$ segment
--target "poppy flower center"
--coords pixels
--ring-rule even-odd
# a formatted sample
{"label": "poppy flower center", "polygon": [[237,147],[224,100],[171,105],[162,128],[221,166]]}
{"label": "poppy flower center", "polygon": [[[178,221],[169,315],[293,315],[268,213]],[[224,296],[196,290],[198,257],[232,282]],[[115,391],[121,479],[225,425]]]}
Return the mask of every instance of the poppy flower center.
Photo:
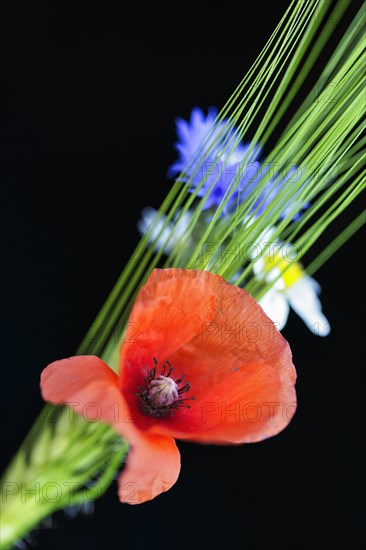
{"label": "poppy flower center", "polygon": [[181,385],[185,375],[181,375],[178,379],[174,380],[171,376],[173,369],[171,364],[168,360],[162,367],[160,375],[156,376],[157,361],[154,357],[155,366],[148,373],[144,380],[144,386],[141,387],[138,394],[140,409],[144,414],[158,418],[165,417],[172,414],[181,407],[192,408],[184,403],[188,400],[194,400],[194,397],[181,397],[191,389],[188,381]]}

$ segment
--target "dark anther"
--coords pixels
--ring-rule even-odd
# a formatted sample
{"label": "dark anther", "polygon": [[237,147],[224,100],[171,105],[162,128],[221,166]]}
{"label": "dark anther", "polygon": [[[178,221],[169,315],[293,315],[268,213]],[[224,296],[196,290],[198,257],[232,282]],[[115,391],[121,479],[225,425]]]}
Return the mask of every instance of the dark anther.
{"label": "dark anther", "polygon": [[[189,397],[182,399],[182,394],[187,393],[190,389],[190,385],[187,381],[181,388],[178,387],[182,382],[185,377],[184,373],[174,381],[170,376],[173,371],[173,367],[170,361],[166,361],[161,368],[161,374],[156,377],[156,371],[158,363],[157,359],[153,357],[154,367],[147,371],[147,375],[144,379],[144,386],[139,387],[139,392],[136,394],[139,398],[140,409],[145,415],[161,418],[171,415],[181,407],[192,408],[188,405],[184,405],[186,400],[194,400],[194,397]],[[168,373],[165,372],[168,367]]]}

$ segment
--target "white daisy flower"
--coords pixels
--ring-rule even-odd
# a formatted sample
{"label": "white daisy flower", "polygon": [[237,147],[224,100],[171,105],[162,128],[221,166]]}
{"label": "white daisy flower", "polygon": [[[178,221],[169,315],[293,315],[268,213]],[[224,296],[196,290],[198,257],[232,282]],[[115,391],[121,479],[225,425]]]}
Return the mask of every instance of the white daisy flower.
{"label": "white daisy flower", "polygon": [[186,234],[191,218],[191,214],[189,211],[185,212],[178,222],[177,220],[180,214],[179,210],[173,222],[169,222],[163,230],[164,223],[166,222],[166,216],[158,213],[158,211],[151,207],[147,207],[142,210],[142,216],[138,222],[138,226],[139,232],[143,235],[145,235],[151,227],[151,232],[149,238],[149,242],[152,244],[159,235],[159,237],[155,245],[155,250],[158,251],[163,250],[166,255],[170,254],[175,247],[182,241]]}
{"label": "white daisy flower", "polygon": [[321,290],[320,286],[313,278],[306,274],[300,263],[292,260],[294,249],[291,245],[278,241],[274,243],[269,240],[275,229],[271,229],[261,238],[261,246],[271,243],[266,252],[259,257],[253,258],[253,270],[257,278],[270,282],[277,279],[273,285],[258,302],[280,331],[285,326],[291,307],[315,335],[325,336],[330,333],[330,325],[322,310],[322,306],[318,296]]}

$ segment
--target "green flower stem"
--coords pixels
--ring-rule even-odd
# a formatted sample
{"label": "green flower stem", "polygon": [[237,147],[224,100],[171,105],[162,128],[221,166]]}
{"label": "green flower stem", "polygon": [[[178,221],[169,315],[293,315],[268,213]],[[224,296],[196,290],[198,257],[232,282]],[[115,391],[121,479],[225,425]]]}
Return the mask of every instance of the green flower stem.
{"label": "green flower stem", "polygon": [[128,450],[128,443],[120,438],[109,425],[99,422],[87,422],[82,416],[76,415],[68,407],[55,407],[47,404],[24,443],[6,472],[1,482],[1,532],[0,549],[9,550],[30,531],[56,510],[89,502],[102,495],[112,481]]}

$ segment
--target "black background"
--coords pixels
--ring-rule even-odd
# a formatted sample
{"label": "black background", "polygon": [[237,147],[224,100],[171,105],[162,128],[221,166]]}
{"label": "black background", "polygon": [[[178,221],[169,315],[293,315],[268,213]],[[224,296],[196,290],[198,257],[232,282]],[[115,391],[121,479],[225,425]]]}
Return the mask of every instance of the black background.
{"label": "black background", "polygon": [[[158,207],[170,186],[165,174],[175,155],[172,145],[175,140],[174,117],[188,117],[192,106],[222,106],[261,50],[289,2],[225,2],[220,6],[179,2],[160,4],[144,2],[12,2],[11,12],[3,21],[5,64],[1,74],[8,101],[2,104],[1,152],[2,254],[2,386],[3,428],[1,461],[5,467],[42,407],[37,381],[42,368],[54,359],[72,356],[139,239],[135,224],[143,207],[147,205]],[[38,549],[136,549],[203,548],[222,549],[355,549],[362,548],[361,467],[363,463],[362,416],[363,327],[360,320],[364,305],[361,235],[357,235],[315,275],[323,288],[322,301],[333,330],[326,340],[313,336],[293,313],[283,333],[291,344],[298,373],[298,411],[291,425],[276,437],[259,444],[234,447],[217,447],[178,443],[182,456],[182,472],[174,489],[145,505],[132,507],[118,503],[115,483],[96,504],[94,516],[70,520],[61,512],[54,517],[52,530],[42,529],[34,538]],[[352,209],[352,216],[360,210],[360,203]],[[326,238],[337,234],[340,224]],[[360,5],[354,1],[351,11]]]}

